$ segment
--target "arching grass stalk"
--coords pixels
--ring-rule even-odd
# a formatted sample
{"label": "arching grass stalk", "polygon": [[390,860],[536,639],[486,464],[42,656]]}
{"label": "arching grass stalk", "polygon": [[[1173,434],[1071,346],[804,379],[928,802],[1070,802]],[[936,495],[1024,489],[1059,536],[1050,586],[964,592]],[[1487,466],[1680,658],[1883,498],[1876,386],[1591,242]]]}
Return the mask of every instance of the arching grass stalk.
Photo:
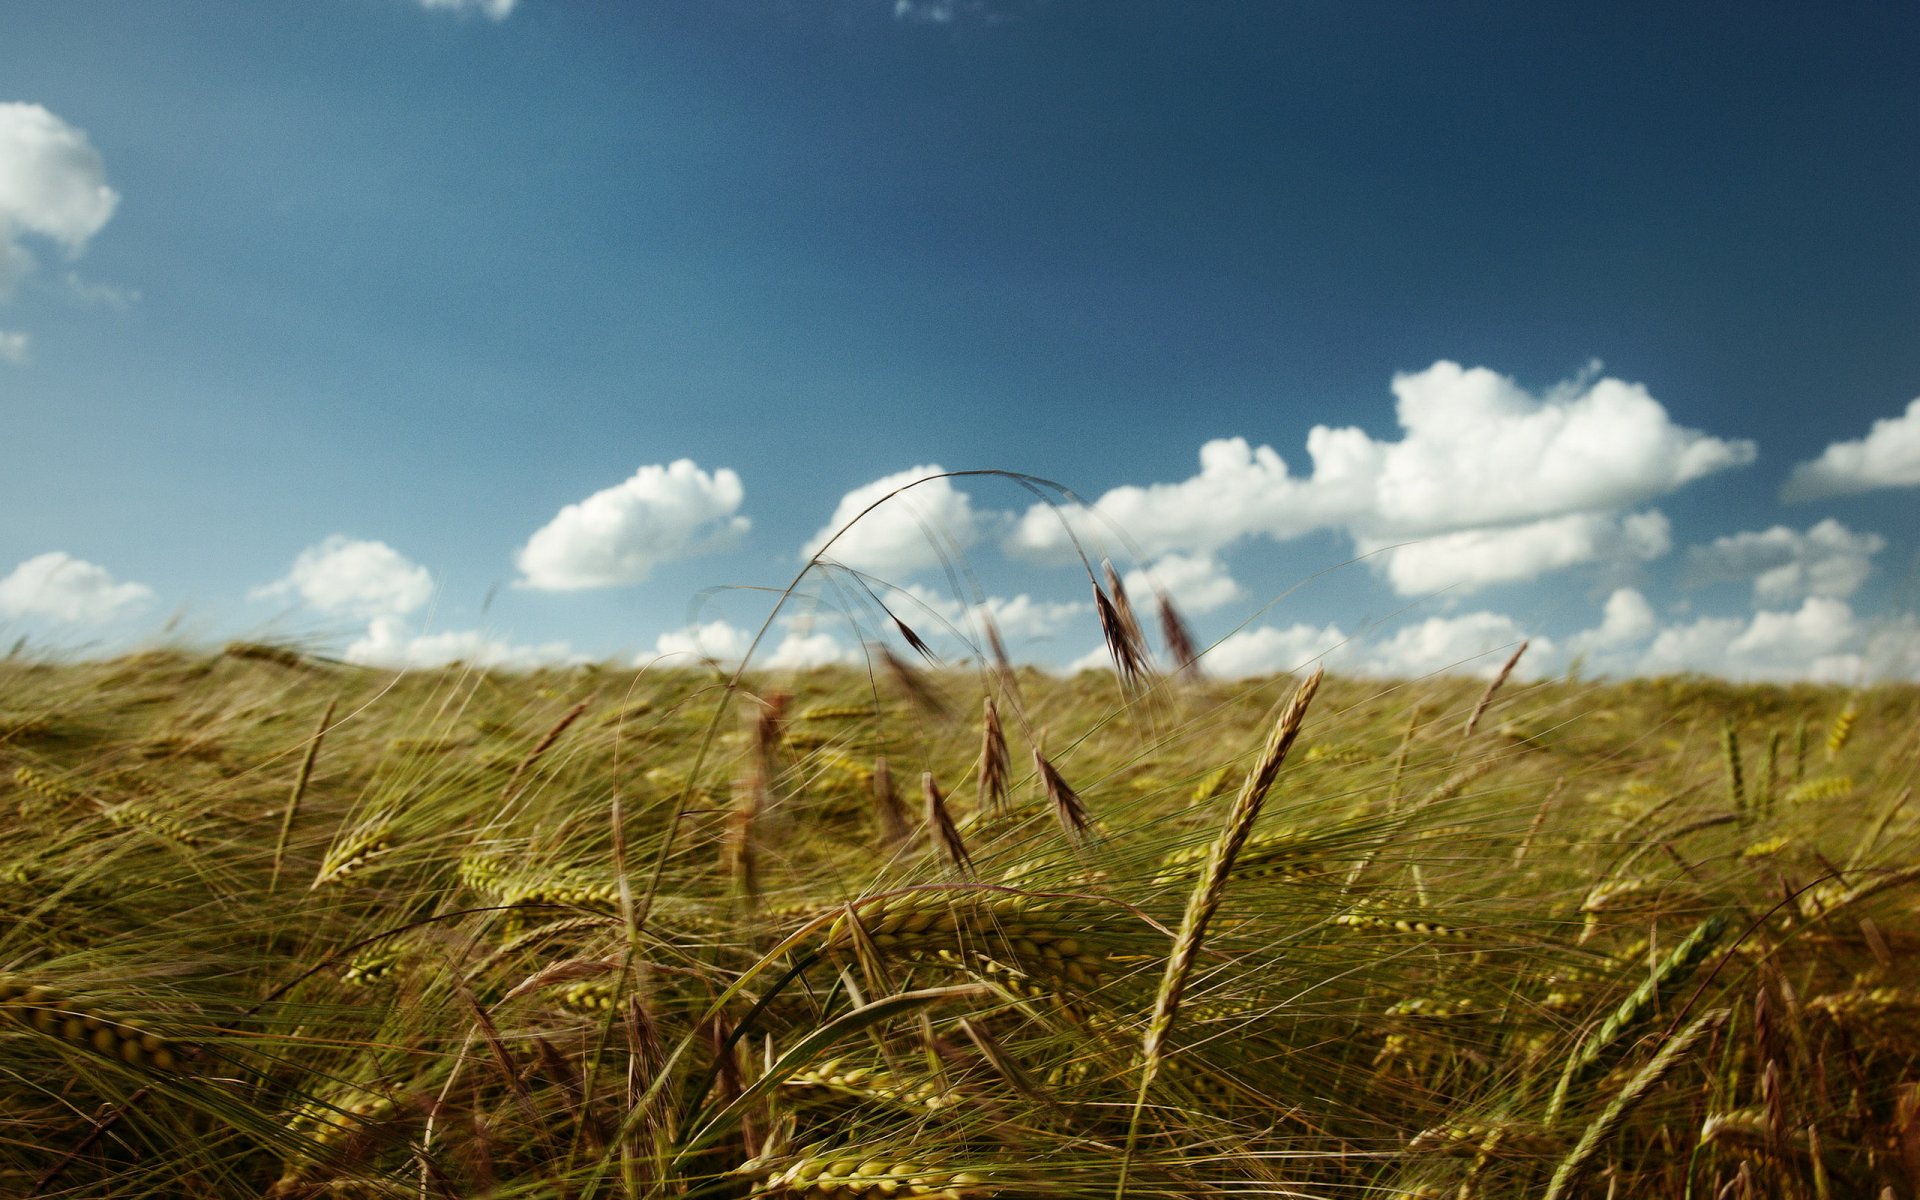
{"label": "arching grass stalk", "polygon": [[1148,1093],[1165,1057],[1167,1043],[1187,983],[1210,922],[1220,906],[1234,862],[1246,842],[1267,795],[1303,723],[1306,711],[1325,674],[1319,667],[1297,689],[1270,734],[1256,769],[1247,777],[1188,902],[1168,960],[1144,1041],[1139,1085],[1128,1126],[1128,1132],[1115,1190],[1115,1200],[1124,1198],[1141,1119]]}

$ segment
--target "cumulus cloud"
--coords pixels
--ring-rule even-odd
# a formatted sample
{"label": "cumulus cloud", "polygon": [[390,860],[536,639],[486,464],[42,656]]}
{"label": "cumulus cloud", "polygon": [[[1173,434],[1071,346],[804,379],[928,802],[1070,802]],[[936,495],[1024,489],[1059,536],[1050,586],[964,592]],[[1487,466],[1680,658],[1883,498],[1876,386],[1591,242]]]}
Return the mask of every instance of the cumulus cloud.
{"label": "cumulus cloud", "polygon": [[[828,522],[806,543],[801,555],[808,559],[824,550],[826,557],[853,569],[883,576],[895,576],[940,564],[943,554],[965,550],[979,540],[982,524],[967,495],[946,478],[928,479],[945,471],[938,464],[928,464],[883,477],[843,495]],[[903,491],[899,490],[922,480],[928,480]],[[864,511],[884,499],[872,512]]]}
{"label": "cumulus cloud", "polygon": [[[1510,526],[1466,530],[1385,548],[1382,557],[1387,577],[1398,594],[1415,595],[1449,589],[1465,592],[1496,584],[1526,581],[1555,570],[1595,561],[1648,561],[1664,556],[1671,548],[1670,522],[1656,509],[1621,517],[1608,513],[1578,513]],[[1366,554],[1383,548],[1363,539],[1358,546]]]}
{"label": "cumulus cloud", "polygon": [[1721,439],[1678,426],[1642,385],[1604,377],[1581,386],[1566,385],[1538,399],[1494,371],[1442,361],[1424,371],[1394,377],[1398,417],[1407,437],[1384,449],[1384,464],[1376,486],[1378,518],[1395,530],[1416,533],[1530,520],[1576,512],[1613,510],[1644,502],[1711,473],[1752,462],[1756,452],[1752,441]]}
{"label": "cumulus cloud", "polygon": [[1849,605],[1840,598],[1811,596],[1795,611],[1765,610],[1748,617],[1706,617],[1661,630],[1635,665],[1641,674],[1703,672],[1738,680],[1858,682],[1866,665],[1858,650],[1865,633]]}
{"label": "cumulus cloud", "polygon": [[973,613],[990,618],[1005,638],[1017,640],[1037,640],[1056,636],[1079,619],[1092,613],[1092,604],[1087,602],[1037,600],[1026,593],[1021,593],[1011,598],[992,596],[972,608]]}
{"label": "cumulus cloud", "polygon": [[422,634],[413,634],[404,618],[392,615],[373,617],[366,634],[349,645],[343,655],[348,662],[395,669],[435,667],[457,662],[480,668],[525,669],[590,661],[563,640],[524,646],[499,639],[477,630],[450,631]]}
{"label": "cumulus cloud", "polygon": [[26,559],[0,580],[0,615],[11,617],[36,617],[77,624],[103,624],[136,612],[152,600],[154,593],[146,584],[116,581],[106,569],[57,550]]}
{"label": "cumulus cloud", "polygon": [[534,533],[516,557],[523,588],[561,591],[640,583],[661,562],[732,548],[750,529],[750,519],[736,515],[745,494],[738,474],[726,467],[709,474],[687,458],[666,465],[645,465],[626,481],[563,508],[551,521]]}
{"label": "cumulus cloud", "polygon": [[418,0],[422,8],[433,10],[446,10],[464,13],[479,13],[494,21],[504,21],[514,10],[519,0]]}
{"label": "cumulus cloud", "polygon": [[[1243,437],[1207,441],[1199,451],[1199,473],[1181,482],[1121,486],[1104,493],[1087,511],[1044,504],[1033,504],[1012,528],[1004,544],[1009,553],[1039,561],[1068,562],[1075,558],[1073,538],[1096,543],[1122,532],[1147,554],[1210,553],[1249,535],[1262,534],[1282,539],[1297,536],[1349,516],[1359,506],[1327,506],[1324,492],[1316,491],[1308,481],[1292,476],[1285,461],[1269,446],[1252,447]],[[1310,455],[1324,428],[1316,428],[1309,438]],[[1338,440],[1356,431],[1323,431]]]}
{"label": "cumulus cloud", "polygon": [[1236,679],[1296,671],[1312,663],[1321,662],[1336,668],[1350,661],[1353,649],[1340,629],[1333,625],[1317,628],[1303,622],[1284,627],[1261,626],[1240,630],[1228,636],[1206,652],[1200,662],[1207,672],[1219,678]]}
{"label": "cumulus cloud", "polygon": [[350,538],[336,533],[299,553],[286,577],[248,592],[249,600],[293,598],[319,611],[363,617],[396,616],[409,613],[428,603],[434,589],[430,573],[383,542]]}
{"label": "cumulus cloud", "polygon": [[18,331],[0,330],[0,361],[17,366],[27,363],[31,339],[29,334]]}
{"label": "cumulus cloud", "polygon": [[1794,503],[1885,488],[1920,486],[1920,398],[1914,399],[1901,416],[1876,420],[1864,438],[1830,444],[1819,458],[1795,465],[1780,495],[1783,502]]}
{"label": "cumulus cloud", "polygon": [[902,589],[922,606],[968,638],[985,636],[979,619],[989,619],[1005,639],[1012,641],[1045,639],[1056,636],[1078,619],[1092,613],[1091,602],[1037,600],[1025,592],[1012,597],[988,596],[982,601],[969,605],[918,583]]}
{"label": "cumulus cloud", "polygon": [[1183,554],[1175,552],[1163,555],[1145,568],[1128,573],[1123,581],[1130,595],[1149,597],[1163,590],[1184,610],[1195,613],[1214,611],[1245,597],[1245,592],[1218,558],[1211,554]]}
{"label": "cumulus cloud", "polygon": [[0,102],[0,297],[6,296],[20,279],[34,268],[36,261],[21,239],[31,235],[56,243],[69,258],[78,257],[113,215],[120,196],[105,183],[105,164],[84,133],[37,103]]}
{"label": "cumulus cloud", "polygon": [[1396,678],[1441,673],[1469,673],[1489,677],[1496,673],[1522,640],[1531,643],[1515,672],[1519,678],[1537,678],[1543,662],[1553,656],[1556,648],[1550,639],[1529,633],[1508,615],[1482,611],[1451,617],[1433,617],[1397,630],[1392,636],[1363,648],[1357,668],[1361,673]]}
{"label": "cumulus cloud", "polygon": [[1693,547],[1689,554],[1688,582],[1695,586],[1734,581],[1752,581],[1755,601],[1760,604],[1788,604],[1810,596],[1849,597],[1864,583],[1871,570],[1871,558],[1886,547],[1886,540],[1875,533],[1854,533],[1829,517],[1802,533],[1783,526],[1718,538],[1709,545]]}
{"label": "cumulus cloud", "polygon": [[1618,588],[1610,595],[1604,606],[1600,625],[1576,635],[1571,641],[1574,653],[1586,655],[1601,653],[1644,642],[1654,634],[1658,622],[1650,604],[1642,593],[1632,588]]}
{"label": "cumulus cloud", "polygon": [[[711,660],[729,668],[738,666],[752,644],[754,633],[720,619],[659,635],[654,652],[637,657],[635,665],[644,667],[662,659]],[[765,669],[801,669],[860,661],[860,651],[844,646],[830,634],[790,628],[776,644],[765,640],[751,665]]]}
{"label": "cumulus cloud", "polygon": [[1099,538],[1121,529],[1148,554],[1208,554],[1250,535],[1285,540],[1322,528],[1344,528],[1363,548],[1470,533],[1470,569],[1446,567],[1462,544],[1392,554],[1382,564],[1415,591],[1414,581],[1448,575],[1454,584],[1517,580],[1619,551],[1642,558],[1666,551],[1664,520],[1655,513],[1623,518],[1614,515],[1710,474],[1753,461],[1753,442],[1721,439],[1678,425],[1642,385],[1611,378],[1580,379],[1537,396],[1491,370],[1441,361],[1423,371],[1396,375],[1392,383],[1402,438],[1378,441],[1360,429],[1316,426],[1306,438],[1310,472],[1296,476],[1276,451],[1238,438],[1210,441],[1201,448],[1199,473],[1180,482],[1114,488],[1081,513],[1037,504],[1024,513],[1005,540],[1008,552],[1041,561],[1070,560],[1073,535]]}

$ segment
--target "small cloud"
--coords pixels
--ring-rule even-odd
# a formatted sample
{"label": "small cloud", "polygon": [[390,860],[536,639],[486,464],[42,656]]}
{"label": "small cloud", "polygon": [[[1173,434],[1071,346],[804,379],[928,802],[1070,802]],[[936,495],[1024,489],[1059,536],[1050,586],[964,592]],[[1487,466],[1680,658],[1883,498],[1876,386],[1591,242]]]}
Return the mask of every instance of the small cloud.
{"label": "small cloud", "polygon": [[381,541],[356,540],[338,533],[300,552],[286,577],[248,592],[249,601],[295,598],[318,611],[364,617],[395,616],[412,612],[427,603],[434,591],[430,573]]}
{"label": "small cloud", "polygon": [[1345,634],[1335,625],[1317,628],[1301,622],[1287,627],[1258,626],[1233,633],[1208,650],[1200,661],[1208,674],[1227,679],[1236,679],[1295,672],[1318,661],[1335,667],[1350,659],[1352,649]]}
{"label": "small cloud", "polygon": [[1688,583],[1693,586],[1752,580],[1756,604],[1789,604],[1810,596],[1851,597],[1871,573],[1871,558],[1886,547],[1886,540],[1875,533],[1854,533],[1830,517],[1802,533],[1783,526],[1718,538],[1710,545],[1691,548],[1688,558]]}
{"label": "small cloud", "polygon": [[[916,582],[899,590],[955,634],[964,639],[982,641],[986,633],[980,619],[989,620],[1009,642],[1038,640],[1054,637],[1082,616],[1090,616],[1093,610],[1090,601],[1041,601],[1024,592],[1012,597],[991,596],[970,605],[946,593]],[[923,629],[917,618],[908,613],[906,622],[928,638],[936,638],[941,631]]]}
{"label": "small cloud", "polygon": [[1011,555],[1036,561],[1067,562],[1076,560],[1075,541],[1097,545],[1121,533],[1148,554],[1187,553],[1208,554],[1246,536],[1259,533],[1284,540],[1334,522],[1345,513],[1318,511],[1314,502],[1326,495],[1314,492],[1307,481],[1290,475],[1286,462],[1269,446],[1252,447],[1243,437],[1211,440],[1199,449],[1199,473],[1181,482],[1120,486],[1105,493],[1088,510],[1048,504],[1033,504],[1018,520],[1004,542]]}
{"label": "small cloud", "polygon": [[36,103],[0,102],[0,298],[7,296],[18,281],[35,268],[35,258],[19,240],[26,234],[46,239],[58,245],[71,260],[83,254],[89,241],[110,221],[121,197],[105,183],[104,162],[84,133]]}
{"label": "small cloud", "polygon": [[139,290],[112,284],[85,280],[75,271],[69,270],[64,277],[65,295],[74,303],[85,306],[99,306],[123,310],[140,301],[143,296]]}
{"label": "small cloud", "polygon": [[1632,588],[1618,588],[1610,595],[1604,606],[1601,625],[1573,636],[1572,647],[1574,653],[1584,655],[1599,654],[1644,642],[1654,634],[1658,621],[1650,605],[1642,593]]}
{"label": "small cloud", "polygon": [[18,331],[0,330],[0,361],[16,366],[24,366],[28,361],[31,339],[28,333]]}
{"label": "small cloud", "polygon": [[1531,634],[1507,615],[1484,611],[1449,617],[1433,617],[1398,630],[1392,637],[1366,647],[1357,669],[1362,673],[1402,679],[1436,673],[1468,673],[1489,677],[1496,673],[1522,641],[1529,641],[1529,650],[1515,670],[1519,678],[1537,678],[1542,663],[1556,651],[1550,639]]}
{"label": "small cloud", "polygon": [[461,13],[478,13],[493,21],[505,21],[516,8],[518,0],[417,0],[421,7],[430,10],[443,10]]}
{"label": "small cloud", "polygon": [[944,468],[932,463],[883,477],[843,495],[830,519],[802,548],[803,559],[819,555],[853,569],[883,576],[898,576],[940,564],[946,556],[964,551],[980,539],[980,521],[967,494],[954,487],[951,478],[929,478],[944,474]]}
{"label": "small cloud", "polygon": [[1783,503],[1796,503],[1887,488],[1920,486],[1920,397],[1910,402],[1902,416],[1876,420],[1864,438],[1830,444],[1818,459],[1796,464],[1780,494]]}
{"label": "small cloud", "polygon": [[143,583],[117,582],[106,569],[57,550],[28,558],[0,581],[0,615],[12,617],[37,617],[78,624],[104,624],[139,611],[152,600],[154,592]]}
{"label": "small cloud", "polygon": [[[653,654],[641,654],[634,665],[644,667],[663,660],[681,660],[681,665],[710,660],[729,668],[737,667],[753,645],[754,633],[719,619],[659,635]],[[751,665],[765,669],[798,669],[857,662],[861,653],[844,645],[829,634],[790,628],[776,645],[764,640]]]}
{"label": "small cloud", "polygon": [[562,640],[531,645],[508,642],[477,630],[449,631],[426,634],[413,634],[405,620],[399,616],[385,615],[372,618],[366,635],[351,643],[343,654],[347,661],[364,665],[398,669],[435,667],[457,662],[480,668],[527,669],[591,661],[589,657],[575,651]]}
{"label": "small cloud", "polygon": [[1213,554],[1183,554],[1176,552],[1165,554],[1145,568],[1128,573],[1123,581],[1130,594],[1151,596],[1164,591],[1184,610],[1194,613],[1211,612],[1244,598],[1245,592],[1232,577],[1223,563]]}
{"label": "small cloud", "polygon": [[1077,620],[1092,613],[1092,606],[1090,602],[1036,600],[1025,592],[1010,598],[992,596],[973,606],[972,612],[990,618],[1006,639],[1014,640],[1039,640],[1056,636]]}
{"label": "small cloud", "polygon": [[938,23],[951,23],[955,14],[955,0],[895,0],[894,15],[896,19]]}
{"label": "small cloud", "polygon": [[895,20],[927,24],[950,25],[957,21],[977,21],[993,24],[1006,19],[1006,14],[1001,11],[1002,5],[990,0],[894,0],[892,11]]}
{"label": "small cloud", "polygon": [[738,544],[752,526],[748,518],[736,514],[745,496],[739,475],[726,467],[709,474],[687,458],[665,465],[645,465],[624,482],[564,508],[528,540],[515,559],[522,576],[518,586],[540,590],[564,591],[626,585],[643,581],[655,566],[667,561],[726,550]]}

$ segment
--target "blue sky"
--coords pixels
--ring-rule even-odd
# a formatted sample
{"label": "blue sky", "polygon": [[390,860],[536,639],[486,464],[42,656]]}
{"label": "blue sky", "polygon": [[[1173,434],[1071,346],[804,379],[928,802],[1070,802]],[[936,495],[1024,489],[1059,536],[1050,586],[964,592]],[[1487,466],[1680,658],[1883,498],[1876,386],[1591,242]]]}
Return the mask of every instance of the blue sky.
{"label": "blue sky", "polygon": [[761,653],[794,664],[857,653],[882,600],[916,626],[976,630],[968,608],[985,602],[1022,658],[1064,667],[1100,642],[1069,528],[1142,589],[1171,591],[1226,675],[1285,669],[1314,656],[1371,673],[1490,669],[1524,636],[1533,671],[1712,671],[1743,678],[1920,678],[1920,293],[1918,13],[1911,6],[1141,3],[1046,0],[301,0],[297,3],[11,0],[0,27],[0,636],[66,652],[108,652],[162,638],[297,637],[368,662],[650,660],[662,652],[736,653],[823,534],[857,503],[932,470],[1008,469],[1060,482],[1097,510],[1062,518],[1007,480],[973,477],[916,486],[828,552],[850,568],[810,578]]}

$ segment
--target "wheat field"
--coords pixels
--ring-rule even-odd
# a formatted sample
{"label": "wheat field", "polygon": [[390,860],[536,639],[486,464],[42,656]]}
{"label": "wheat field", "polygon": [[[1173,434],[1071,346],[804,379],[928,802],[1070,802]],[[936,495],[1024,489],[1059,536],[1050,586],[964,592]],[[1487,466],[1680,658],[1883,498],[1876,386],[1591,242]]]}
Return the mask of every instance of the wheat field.
{"label": "wheat field", "polygon": [[1231,684],[1134,663],[1076,677],[902,663],[781,674],[707,669],[378,672],[268,644],[157,651],[102,662],[0,660],[0,1194],[84,1197],[1182,1197],[1920,1197],[1920,816],[1910,799],[1920,757],[1920,688],[1739,687],[1696,677],[1615,682],[1287,677]]}

